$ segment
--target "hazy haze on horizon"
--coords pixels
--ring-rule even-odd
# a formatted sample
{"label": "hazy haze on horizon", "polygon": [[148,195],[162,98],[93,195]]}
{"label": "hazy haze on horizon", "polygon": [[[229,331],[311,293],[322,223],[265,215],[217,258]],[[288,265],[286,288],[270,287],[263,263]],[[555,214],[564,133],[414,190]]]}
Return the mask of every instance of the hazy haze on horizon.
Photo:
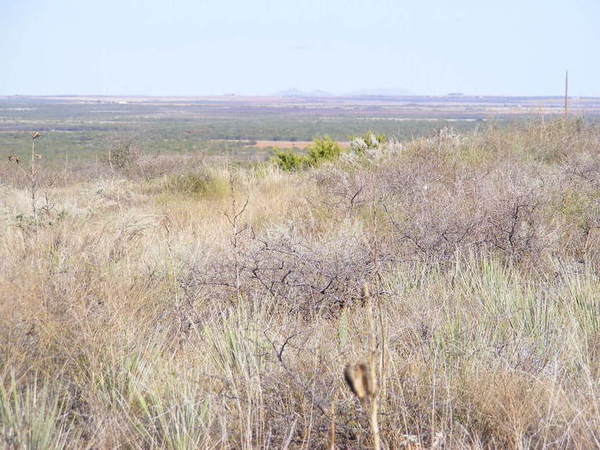
{"label": "hazy haze on horizon", "polygon": [[0,95],[96,94],[101,95],[175,95],[268,94],[293,88],[305,91],[321,90],[338,94],[369,89],[397,89],[419,94],[444,94],[452,92],[481,95],[561,95],[565,69],[569,69],[572,96],[600,96],[600,1],[596,0],[507,0],[500,2],[426,0],[421,2],[374,0],[370,1],[212,0],[203,1],[133,0],[78,1],[70,0],[0,0]]}

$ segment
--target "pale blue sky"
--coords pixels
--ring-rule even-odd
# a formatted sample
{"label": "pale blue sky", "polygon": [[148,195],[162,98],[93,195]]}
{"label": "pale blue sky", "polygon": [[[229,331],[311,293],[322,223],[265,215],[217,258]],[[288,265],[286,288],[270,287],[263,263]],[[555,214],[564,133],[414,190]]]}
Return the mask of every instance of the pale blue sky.
{"label": "pale blue sky", "polygon": [[569,68],[572,95],[600,95],[600,0],[295,0],[0,0],[0,94],[105,94],[158,95],[251,94],[266,94],[293,87],[304,90],[320,89],[340,93],[366,88],[403,88],[419,94],[443,94],[457,91],[472,94],[534,95],[561,95],[565,69]]}

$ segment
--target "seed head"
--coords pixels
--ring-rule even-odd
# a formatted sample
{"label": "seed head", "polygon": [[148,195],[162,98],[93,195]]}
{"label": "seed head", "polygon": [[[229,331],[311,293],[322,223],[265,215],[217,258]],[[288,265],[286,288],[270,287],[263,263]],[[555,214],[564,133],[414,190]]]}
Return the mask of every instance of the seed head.
{"label": "seed head", "polygon": [[370,372],[367,365],[362,363],[351,365],[347,365],[344,370],[344,374],[345,380],[351,390],[358,398],[361,402],[368,398],[373,398],[376,392],[376,380],[371,379]]}
{"label": "seed head", "polygon": [[362,287],[361,292],[361,296],[363,299],[364,300],[368,299],[370,296],[368,285],[365,283]]}

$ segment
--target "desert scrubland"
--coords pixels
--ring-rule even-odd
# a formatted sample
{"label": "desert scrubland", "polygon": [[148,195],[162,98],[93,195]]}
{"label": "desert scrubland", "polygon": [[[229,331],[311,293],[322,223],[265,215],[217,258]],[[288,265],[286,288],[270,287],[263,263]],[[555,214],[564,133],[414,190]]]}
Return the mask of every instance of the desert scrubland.
{"label": "desert scrubland", "polygon": [[[370,448],[374,437],[368,414],[376,400],[379,437],[384,448],[596,448],[600,441],[600,129],[582,119],[525,121],[505,127],[491,125],[461,132],[448,128],[403,141],[366,134],[336,154],[287,171],[271,161],[237,164],[226,158],[207,158],[196,153],[144,154],[129,146],[115,148],[91,165],[53,165],[24,153],[0,165],[0,447],[13,448]],[[344,367],[359,363],[371,365],[377,381],[376,398],[361,402],[345,384]],[[42,149],[44,136],[32,142]]]}

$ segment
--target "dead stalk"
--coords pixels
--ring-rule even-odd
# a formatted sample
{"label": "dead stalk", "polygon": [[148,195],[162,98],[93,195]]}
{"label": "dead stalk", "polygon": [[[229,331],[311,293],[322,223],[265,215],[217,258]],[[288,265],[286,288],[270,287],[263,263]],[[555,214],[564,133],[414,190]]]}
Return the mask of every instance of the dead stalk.
{"label": "dead stalk", "polygon": [[234,259],[234,281],[237,300],[239,305],[242,299],[241,290],[241,275],[240,252],[240,248],[239,236],[247,229],[246,225],[240,227],[239,220],[246,210],[248,203],[248,198],[240,209],[238,207],[236,199],[235,182],[233,175],[230,170],[229,182],[231,193],[231,208],[229,212],[225,212],[224,214],[228,221],[231,228],[231,242]]}
{"label": "dead stalk", "polygon": [[336,390],[333,396],[331,404],[331,412],[329,434],[329,444],[328,448],[331,450],[336,450],[336,407],[338,392],[340,391]]}
{"label": "dead stalk", "polygon": [[344,371],[345,380],[352,391],[359,400],[368,413],[369,425],[373,443],[373,449],[377,450],[381,449],[381,440],[378,420],[379,402],[378,374],[377,365],[380,364],[377,352],[377,337],[373,311],[372,301],[366,284],[363,290],[363,296],[367,309],[367,317],[370,329],[369,340],[369,355],[367,364],[361,363],[353,365],[347,365]]}
{"label": "dead stalk", "polygon": [[35,151],[35,140],[42,135],[38,132],[32,132],[32,150],[31,154],[30,179],[30,191],[32,211],[33,217],[35,222],[37,223],[37,209],[36,205],[37,189],[38,184],[37,181],[37,173],[35,163],[36,158],[38,157]]}

